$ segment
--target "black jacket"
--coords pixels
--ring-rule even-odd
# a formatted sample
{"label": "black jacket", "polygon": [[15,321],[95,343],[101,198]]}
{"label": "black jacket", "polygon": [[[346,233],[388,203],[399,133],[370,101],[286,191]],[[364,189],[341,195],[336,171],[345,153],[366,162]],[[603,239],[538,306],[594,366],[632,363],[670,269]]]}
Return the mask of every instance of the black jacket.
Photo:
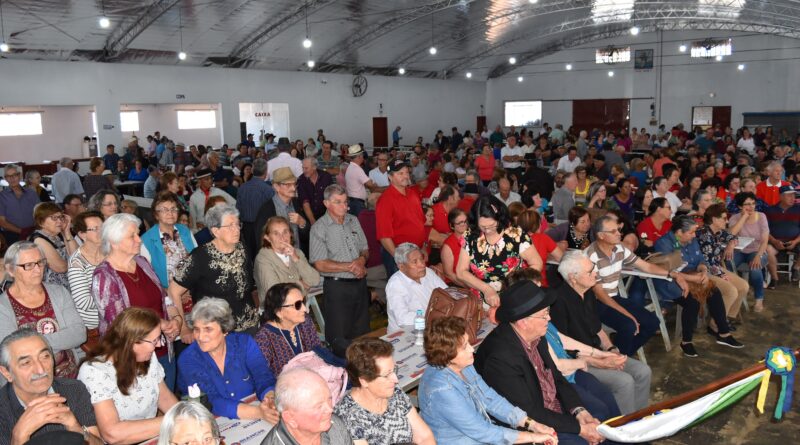
{"label": "black jacket", "polygon": [[[253,245],[247,246],[253,254],[253,258],[259,251],[262,244],[264,228],[268,219],[276,215],[275,202],[271,199],[262,204],[259,210],[255,222],[253,225],[254,235],[254,241]],[[308,251],[310,227],[311,223],[307,220],[304,228],[298,230],[300,237],[299,244],[304,254],[308,257],[309,253]],[[302,206],[298,198],[292,198],[292,205],[297,213],[306,218],[304,214]]]}
{"label": "black jacket", "polygon": [[549,354],[546,338],[542,337],[537,349],[542,357],[546,368],[551,369],[555,382],[558,398],[565,413],[559,414],[545,408],[541,388],[535,371],[517,335],[509,323],[501,323],[484,340],[476,353],[474,366],[486,383],[511,403],[525,411],[530,418],[553,428],[558,432],[579,434],[580,429],[579,421],[569,413],[575,408],[583,405],[577,393],[557,369]]}

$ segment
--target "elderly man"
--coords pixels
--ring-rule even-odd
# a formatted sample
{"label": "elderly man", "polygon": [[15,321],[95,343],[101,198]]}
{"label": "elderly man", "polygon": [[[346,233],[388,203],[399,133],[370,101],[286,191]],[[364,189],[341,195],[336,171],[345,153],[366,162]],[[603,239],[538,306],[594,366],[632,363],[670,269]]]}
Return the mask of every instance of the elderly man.
{"label": "elderly man", "polygon": [[12,163],[4,167],[4,179],[8,182],[8,186],[0,192],[0,231],[9,245],[20,240],[20,234],[24,231],[28,231],[34,227],[33,209],[40,201],[37,193],[31,188],[21,186],[21,169]]}
{"label": "elderly man", "polygon": [[73,170],[74,163],[70,157],[63,157],[60,162],[60,168],[58,172],[53,175],[51,182],[54,198],[56,202],[62,202],[65,197],[70,194],[84,195],[84,190],[80,178]]}
{"label": "elderly man", "polygon": [[274,182],[273,177],[274,172],[280,168],[286,167],[290,168],[295,177],[299,177],[303,173],[302,160],[292,157],[290,153],[292,146],[286,138],[281,138],[277,146],[278,155],[269,161],[268,178]]}
{"label": "elderly man", "polygon": [[10,382],[0,389],[0,445],[22,445],[35,438],[54,431],[69,431],[80,434],[89,445],[102,445],[96,420],[89,393],[82,382],[72,379],[54,378],[54,352],[43,336],[32,329],[25,328],[15,331],[4,338],[0,344],[0,373]]}
{"label": "elderly man", "polygon": [[552,204],[554,216],[554,224],[559,224],[567,221],[568,219],[569,210],[575,206],[574,194],[578,184],[576,175],[574,173],[570,173],[564,176],[564,184],[553,193],[551,202]]}
{"label": "elderly man", "polygon": [[318,168],[318,162],[317,158],[311,157],[307,157],[302,161],[303,173],[298,179],[297,185],[298,197],[301,203],[304,215],[312,225],[325,213],[326,209],[323,202],[324,194],[324,190],[333,183],[333,179],[330,174]]}
{"label": "elderly man", "polygon": [[494,196],[501,201],[507,206],[514,202],[521,202],[521,196],[517,193],[511,190],[511,183],[508,178],[503,177],[498,180],[498,192]]}
{"label": "elderly man", "polygon": [[324,193],[324,202],[327,212],[311,227],[309,261],[320,273],[324,278],[323,288],[324,300],[325,338],[333,347],[333,351],[341,357],[352,339],[369,332],[369,298],[366,280],[366,264],[369,257],[368,242],[357,218],[347,212],[347,198],[345,190],[336,183],[327,187]]}
{"label": "elderly man", "polygon": [[411,178],[414,183],[421,181],[427,177],[427,169],[425,164],[422,160],[420,156],[413,152],[410,156],[410,166],[409,166]]}
{"label": "elderly man", "polygon": [[317,373],[306,368],[295,368],[283,372],[277,380],[275,403],[280,414],[280,421],[267,435],[260,445],[294,445],[309,444],[332,445],[352,445],[353,441],[344,422],[334,414],[330,391],[325,380]]}
{"label": "elderly man", "polygon": [[780,187],[779,191],[780,195],[780,201],[775,205],[767,208],[764,213],[767,217],[769,225],[769,243],[778,251],[794,252],[795,256],[795,262],[793,268],[792,282],[800,280],[800,204],[795,204],[796,194],[796,190],[790,185],[785,185]]}
{"label": "elderly man", "polygon": [[784,170],[781,164],[776,161],[771,161],[768,165],[766,171],[768,175],[767,179],[758,183],[756,187],[756,196],[770,206],[776,206],[780,200],[780,187],[790,185],[788,182],[782,180]]}
{"label": "elderly man", "polygon": [[596,430],[599,423],[584,407],[580,398],[555,365],[549,353],[547,341],[543,338],[547,331],[550,307],[556,299],[555,295],[546,293],[529,280],[522,280],[511,285],[501,293],[501,304],[496,313],[498,325],[485,339],[475,355],[475,367],[487,384],[512,404],[524,410],[530,418],[556,430],[559,444],[596,444],[604,439]]}
{"label": "elderly man", "polygon": [[354,144],[348,148],[348,155],[350,162],[345,174],[345,181],[349,207],[349,212],[356,217],[366,206],[366,200],[369,192],[381,192],[385,190],[385,187],[379,187],[365,172],[363,167],[365,162],[364,154],[365,153],[360,144]]}
{"label": "elderly man", "polygon": [[389,158],[389,154],[383,151],[376,154],[375,157],[378,165],[369,172],[369,177],[378,187],[387,188],[389,185],[388,168]]}
{"label": "elderly man", "polygon": [[394,258],[400,270],[391,276],[386,286],[388,321],[387,332],[391,333],[413,325],[416,312],[420,310],[425,311],[432,293],[436,288],[446,288],[447,284],[431,269],[426,266],[424,253],[419,247],[411,243],[403,243],[396,248]]}
{"label": "elderly man", "polygon": [[236,207],[240,214],[240,220],[242,223],[242,230],[243,242],[248,249],[248,253],[253,260],[258,251],[251,251],[252,248],[261,244],[255,233],[255,224],[260,207],[265,203],[271,200],[275,194],[273,187],[266,182],[267,172],[267,160],[260,158],[253,161],[252,170],[252,177],[245,183],[240,186],[237,194]]}
{"label": "elderly man", "polygon": [[222,196],[228,204],[235,205],[237,201],[224,191],[212,186],[213,182],[213,172],[209,169],[202,169],[197,172],[196,178],[198,181],[198,186],[190,198],[189,204],[191,220],[193,225],[192,229],[196,231],[205,227],[204,221],[205,207],[206,203],[211,196]]}
{"label": "elderly man", "polygon": [[302,207],[296,196],[297,184],[297,179],[290,167],[283,167],[273,172],[273,186],[276,192],[272,199],[264,202],[258,210],[254,226],[256,246],[250,246],[256,253],[260,246],[267,220],[274,216],[282,216],[288,220],[293,233],[294,244],[296,248],[308,252],[307,245],[308,233],[310,226],[304,217],[299,213]]}
{"label": "elderly man", "polygon": [[410,167],[402,161],[396,160],[390,163],[389,170],[390,185],[378,200],[376,207],[376,214],[377,236],[383,248],[382,252],[383,262],[388,276],[392,275],[398,270],[393,258],[396,246],[405,242],[410,242],[421,247],[427,238],[424,226],[424,215],[422,211],[421,198],[414,188],[409,187]]}
{"label": "elderly man", "polygon": [[[593,289],[597,282],[598,274],[597,269],[587,256],[582,251],[569,251],[562,257],[558,270],[564,280],[561,286],[548,290],[556,301],[551,309],[552,322],[560,332],[590,347],[589,353],[580,352],[580,358],[585,360],[588,366],[588,372],[593,375],[612,391],[619,407],[623,414],[630,413],[647,405],[650,391],[651,371],[647,365],[617,352],[609,338],[604,331],[596,309],[598,304],[597,298]],[[609,350],[611,354],[603,352]]]}

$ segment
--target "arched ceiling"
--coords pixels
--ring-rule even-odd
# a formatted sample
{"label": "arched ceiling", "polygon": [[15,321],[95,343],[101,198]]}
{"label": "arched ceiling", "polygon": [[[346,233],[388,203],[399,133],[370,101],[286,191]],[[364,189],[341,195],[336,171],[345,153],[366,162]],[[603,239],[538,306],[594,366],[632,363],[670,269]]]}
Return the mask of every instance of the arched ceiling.
{"label": "arched ceiling", "polygon": [[[0,54],[3,58],[234,67],[239,68],[397,75],[397,68],[404,67],[409,76],[449,78],[473,70],[477,77],[500,77],[536,59],[561,50],[607,38],[625,35],[634,23],[643,33],[660,30],[723,30],[800,37],[800,0],[539,0],[532,4],[530,0],[103,0],[2,0],[3,39],[12,50]],[[110,19],[110,27],[101,29],[97,20],[104,15]],[[307,33],[313,44],[309,51],[300,45]],[[181,62],[176,54],[183,49],[189,57]],[[432,44],[439,50],[434,57],[427,52]],[[517,57],[516,66],[508,63],[509,54]],[[316,61],[313,70],[305,66],[308,59]]]}

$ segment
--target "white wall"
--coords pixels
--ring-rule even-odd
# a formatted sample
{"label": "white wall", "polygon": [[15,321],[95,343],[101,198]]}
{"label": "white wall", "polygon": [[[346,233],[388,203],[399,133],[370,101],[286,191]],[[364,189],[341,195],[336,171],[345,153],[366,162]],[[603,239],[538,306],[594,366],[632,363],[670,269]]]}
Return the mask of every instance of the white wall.
{"label": "white wall", "polygon": [[[145,139],[147,135],[151,135],[156,131],[160,131],[161,136],[166,136],[176,142],[182,142],[186,144],[198,144],[209,145],[219,148],[224,142],[222,136],[222,125],[223,121],[220,104],[122,104],[121,111],[139,111],[139,132],[122,132],[123,138],[126,142],[134,134],[144,141],[139,144],[145,148]],[[207,110],[212,109],[216,110],[217,128],[203,129],[179,129],[177,121],[177,110]]]}
{"label": "white wall", "polygon": [[[800,111],[800,88],[795,75],[800,69],[800,41],[793,39],[760,35],[724,34],[732,37],[733,54],[720,62],[693,59],[677,50],[680,44],[723,34],[706,32],[663,32],[664,58],[660,121],[669,127],[678,123],[691,124],[691,107],[702,105],[732,106],[732,127],[742,126],[744,112],[780,111]],[[488,80],[486,90],[488,123],[491,127],[502,122],[504,100],[543,100],[543,122],[572,125],[572,99],[640,98],[631,101],[631,126],[653,128],[649,124],[651,102],[658,108],[657,95],[657,66],[659,62],[659,47],[656,34],[649,33],[592,43],[592,45],[560,52],[514,70],[502,78]],[[594,64],[595,49],[611,44],[632,45],[632,49],[654,48],[656,69],[647,71],[634,71],[633,62],[612,67]],[[739,63],[747,65],[744,71],[736,70]],[[573,64],[573,71],[564,70],[567,63]],[[525,78],[522,84],[516,80],[519,74]],[[614,77],[608,77],[609,68],[615,71]]]}
{"label": "white wall", "polygon": [[84,137],[92,135],[91,111],[94,107],[84,105],[80,106],[21,107],[7,108],[1,111],[32,111],[41,112],[43,135],[15,136],[6,136],[0,137],[0,161],[17,161],[40,162],[44,160],[57,160],[64,156],[83,157],[82,146]]}
{"label": "white wall", "polygon": [[[0,65],[0,79],[15,86],[0,89],[0,106],[63,105],[95,105],[97,109],[100,147],[110,143],[119,144],[126,139],[119,129],[119,108],[125,104],[166,104],[176,102],[176,94],[184,94],[186,103],[221,103],[222,135],[224,142],[235,145],[239,140],[239,102],[271,102],[288,103],[291,117],[291,139],[305,139],[316,135],[316,130],[322,128],[330,139],[348,143],[360,141],[372,144],[372,117],[379,116],[379,104],[383,104],[384,116],[388,117],[389,133],[397,124],[403,127],[404,142],[412,142],[419,134],[430,140],[438,129],[446,130],[451,127],[473,128],[485,96],[485,82],[476,81],[438,80],[368,76],[369,88],[364,96],[355,99],[351,92],[352,75],[347,75],[190,67],[9,60],[1,60]],[[52,154],[20,153],[20,160],[37,161],[44,157],[56,157],[64,152],[54,149]],[[16,145],[0,137],[0,160],[8,158]],[[183,143],[203,143],[187,136]],[[142,131],[160,130],[166,134],[164,125]],[[113,125],[111,130],[102,129],[104,124]]]}

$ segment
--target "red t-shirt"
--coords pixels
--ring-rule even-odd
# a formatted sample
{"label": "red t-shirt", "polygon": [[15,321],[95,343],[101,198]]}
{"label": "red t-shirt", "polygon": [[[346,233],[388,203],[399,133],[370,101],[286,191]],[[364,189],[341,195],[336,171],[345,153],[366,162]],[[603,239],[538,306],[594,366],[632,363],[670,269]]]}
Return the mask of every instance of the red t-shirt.
{"label": "red t-shirt", "polygon": [[459,208],[466,212],[468,214],[469,214],[473,205],[477,198],[468,196],[464,196],[459,202],[457,206]]}
{"label": "red t-shirt", "polygon": [[[137,265],[135,274],[130,274],[125,272],[117,271],[123,282],[126,290],[131,307],[137,307],[151,309],[157,313],[160,319],[165,319],[163,312],[162,289],[152,281],[148,275]],[[161,346],[156,349],[156,354],[159,358],[168,352],[166,346]]]}
{"label": "red t-shirt", "polygon": [[464,239],[458,237],[455,233],[451,233],[444,241],[444,245],[448,246],[452,252],[454,260],[453,267],[453,272],[456,272],[461,250],[462,250],[464,243]]}
{"label": "red t-shirt", "polygon": [[474,161],[475,166],[477,169],[479,176],[482,181],[491,181],[493,177],[494,173],[495,162],[494,158],[490,156],[488,160],[483,156],[478,156]]}
{"label": "red t-shirt", "polygon": [[426,240],[426,234],[424,226],[425,221],[420,196],[414,189],[406,186],[405,195],[391,184],[377,201],[376,210],[376,233],[378,239],[391,238],[396,247],[405,242],[410,242],[421,247]]}
{"label": "red t-shirt", "polygon": [[646,217],[637,227],[637,235],[643,240],[648,240],[654,243],[661,237],[670,231],[672,222],[667,219],[660,228],[656,228],[651,217]]}
{"label": "red t-shirt", "polygon": [[433,224],[434,229],[441,234],[446,234],[451,232],[448,220],[448,214],[444,208],[444,204],[440,202],[433,205],[432,209],[434,213]]}
{"label": "red t-shirt", "polygon": [[531,240],[545,266],[542,271],[542,287],[547,288],[548,284],[546,270],[547,257],[557,246],[556,242],[549,236],[543,233],[530,233]]}
{"label": "red t-shirt", "polygon": [[767,205],[772,206],[776,205],[780,200],[780,195],[779,190],[780,186],[790,185],[788,182],[781,180],[777,186],[771,186],[766,183],[770,180],[768,179],[758,183],[756,187],[756,196],[765,202]]}

